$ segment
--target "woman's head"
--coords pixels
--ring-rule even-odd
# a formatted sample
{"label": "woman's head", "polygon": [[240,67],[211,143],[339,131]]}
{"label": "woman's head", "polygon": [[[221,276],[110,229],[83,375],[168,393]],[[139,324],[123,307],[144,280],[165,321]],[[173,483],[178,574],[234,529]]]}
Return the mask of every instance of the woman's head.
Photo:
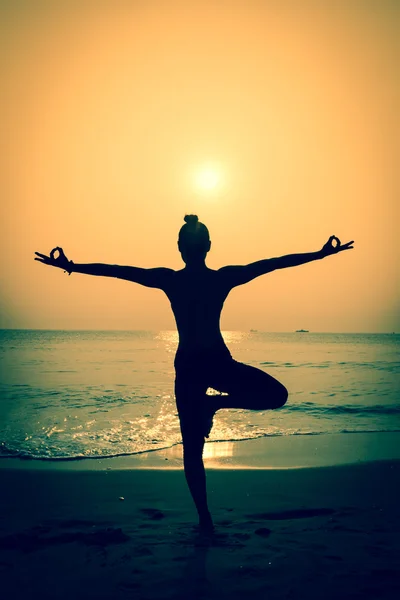
{"label": "woman's head", "polygon": [[198,215],[185,215],[184,219],[185,223],[181,228],[179,232],[178,243],[178,247],[184,261],[186,263],[205,259],[207,253],[210,249],[211,245],[208,228],[204,224],[198,221]]}

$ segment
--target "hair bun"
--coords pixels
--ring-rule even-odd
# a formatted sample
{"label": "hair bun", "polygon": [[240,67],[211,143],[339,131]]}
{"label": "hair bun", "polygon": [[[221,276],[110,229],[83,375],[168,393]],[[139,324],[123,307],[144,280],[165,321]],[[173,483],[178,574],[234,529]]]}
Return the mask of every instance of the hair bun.
{"label": "hair bun", "polygon": [[184,220],[188,225],[190,225],[195,226],[198,222],[198,216],[196,215],[185,215]]}

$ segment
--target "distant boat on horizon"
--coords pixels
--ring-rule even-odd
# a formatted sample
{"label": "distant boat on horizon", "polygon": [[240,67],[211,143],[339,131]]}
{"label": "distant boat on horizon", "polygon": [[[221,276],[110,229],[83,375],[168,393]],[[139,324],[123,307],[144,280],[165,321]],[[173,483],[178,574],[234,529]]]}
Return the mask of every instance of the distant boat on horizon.
{"label": "distant boat on horizon", "polygon": [[296,330],[296,332],[300,333],[304,333],[309,332],[309,330],[301,329],[300,330]]}

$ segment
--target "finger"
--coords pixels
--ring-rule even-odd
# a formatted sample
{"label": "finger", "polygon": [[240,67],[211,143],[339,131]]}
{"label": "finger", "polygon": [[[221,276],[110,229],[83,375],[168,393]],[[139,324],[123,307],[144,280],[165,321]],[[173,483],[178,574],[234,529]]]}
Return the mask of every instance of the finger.
{"label": "finger", "polygon": [[42,258],[47,259],[48,259],[50,258],[46,255],[42,254],[38,252],[35,252],[35,254]]}
{"label": "finger", "polygon": [[49,264],[49,261],[45,259],[35,258],[33,259],[35,260],[45,264]]}
{"label": "finger", "polygon": [[355,242],[353,241],[349,242],[348,241],[345,245],[344,243],[342,247],[345,248],[352,246],[352,244]]}
{"label": "finger", "polygon": [[55,252],[58,251],[58,247],[56,247],[52,249],[50,253],[50,258],[54,260],[55,260],[54,255]]}

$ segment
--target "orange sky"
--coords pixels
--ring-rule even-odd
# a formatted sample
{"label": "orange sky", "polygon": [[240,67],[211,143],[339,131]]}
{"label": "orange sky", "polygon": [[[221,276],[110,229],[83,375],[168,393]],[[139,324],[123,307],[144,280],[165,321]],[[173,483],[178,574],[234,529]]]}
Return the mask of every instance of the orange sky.
{"label": "orange sky", "polygon": [[[226,303],[222,319],[222,328],[288,331],[303,327],[314,331],[399,331],[398,245],[394,225],[400,222],[395,167],[396,113],[398,3],[389,1],[286,2],[253,0],[203,1],[15,2],[1,3],[3,58],[2,130],[6,132],[2,153],[1,181],[3,186],[1,252],[0,327],[87,329],[167,329],[175,327],[168,301],[161,292],[123,281],[65,273],[33,261],[34,251],[46,253],[59,244],[73,261],[178,268],[183,266],[175,243],[185,212],[195,212],[209,228],[213,245],[206,264],[213,268],[297,252],[318,251],[331,234],[357,242],[354,250],[300,267],[275,272],[234,290]],[[196,171],[206,164],[215,165],[222,177],[216,191],[201,191],[196,182]]]}

